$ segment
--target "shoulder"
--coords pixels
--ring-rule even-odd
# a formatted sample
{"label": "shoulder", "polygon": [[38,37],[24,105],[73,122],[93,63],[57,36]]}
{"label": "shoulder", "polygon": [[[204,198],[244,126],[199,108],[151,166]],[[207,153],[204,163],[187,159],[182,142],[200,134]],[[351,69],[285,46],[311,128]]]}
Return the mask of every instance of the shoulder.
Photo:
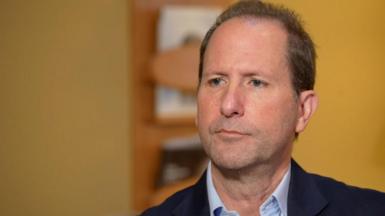
{"label": "shoulder", "polygon": [[321,193],[329,202],[330,207],[338,207],[345,206],[355,210],[356,213],[361,212],[366,214],[363,215],[371,215],[367,212],[372,212],[377,215],[380,213],[385,215],[385,193],[378,191],[370,189],[362,188],[349,185],[331,178],[322,176],[315,174],[309,174],[313,178]]}
{"label": "shoulder", "polygon": [[206,180],[206,172],[204,172],[199,180],[193,185],[177,192],[165,200],[164,202],[157,206],[148,209],[140,215],[147,216],[154,216],[158,215],[162,216],[173,215],[193,216],[202,215],[207,215],[209,212],[209,207],[207,195]]}
{"label": "shoulder", "polygon": [[314,180],[321,191],[321,193],[327,197],[334,197],[338,198],[340,196],[349,196],[343,198],[347,198],[361,200],[367,200],[369,201],[375,199],[384,199],[385,197],[385,193],[378,191],[370,189],[357,187],[355,186],[348,185],[340,181],[338,181],[334,179],[316,174],[308,174],[311,175]]}
{"label": "shoulder", "polygon": [[169,197],[163,202],[160,205],[152,207],[144,211],[141,215],[142,216],[147,216],[166,215],[171,215],[172,211],[178,206],[179,206],[182,201],[190,194],[191,194],[194,186],[191,186],[177,192],[171,196]]}
{"label": "shoulder", "polygon": [[309,173],[304,170],[293,160],[292,163],[291,179],[289,188],[288,203],[289,212],[294,213],[293,215],[299,215],[296,213],[303,212],[300,215],[307,215],[322,212],[323,215],[385,215],[385,194],[378,191],[348,185],[340,181],[335,180],[331,178]]}

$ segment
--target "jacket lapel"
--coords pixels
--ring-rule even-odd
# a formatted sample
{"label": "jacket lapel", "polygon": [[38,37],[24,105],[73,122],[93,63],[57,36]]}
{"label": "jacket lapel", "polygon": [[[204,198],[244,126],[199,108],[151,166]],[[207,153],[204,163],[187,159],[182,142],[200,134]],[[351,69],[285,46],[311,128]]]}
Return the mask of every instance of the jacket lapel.
{"label": "jacket lapel", "polygon": [[173,214],[173,215],[178,216],[208,216],[210,215],[209,210],[208,198],[206,186],[206,173],[205,171],[197,183],[192,187],[191,192],[192,193],[187,194],[178,206],[174,209]]}
{"label": "jacket lapel", "polygon": [[[291,174],[288,197],[288,216],[312,216],[319,215],[323,209],[327,206],[328,202],[320,192],[316,184],[310,174],[307,173],[292,159]],[[202,176],[196,184],[191,188],[191,192],[185,196],[178,206],[173,210],[173,215],[178,216],[210,216],[206,184],[206,172],[204,172]]]}
{"label": "jacket lapel", "polygon": [[319,215],[326,206],[328,202],[320,192],[319,189],[310,174],[306,173],[293,159],[292,161],[291,172],[291,176],[289,188],[288,199],[288,216],[312,216]]}

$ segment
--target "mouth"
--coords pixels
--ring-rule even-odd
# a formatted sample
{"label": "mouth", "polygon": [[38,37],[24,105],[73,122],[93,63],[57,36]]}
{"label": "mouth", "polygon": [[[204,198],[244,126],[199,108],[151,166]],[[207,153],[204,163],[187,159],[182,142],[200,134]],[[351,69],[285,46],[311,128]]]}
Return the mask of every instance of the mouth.
{"label": "mouth", "polygon": [[235,130],[220,129],[216,131],[216,135],[217,134],[225,136],[233,136],[231,137],[246,136],[250,134],[247,133]]}

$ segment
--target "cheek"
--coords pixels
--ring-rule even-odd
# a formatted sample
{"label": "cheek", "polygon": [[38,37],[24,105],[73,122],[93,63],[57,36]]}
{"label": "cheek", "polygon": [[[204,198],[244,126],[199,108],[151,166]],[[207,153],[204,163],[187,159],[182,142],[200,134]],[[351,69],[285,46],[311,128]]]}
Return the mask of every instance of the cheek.
{"label": "cheek", "polygon": [[207,94],[201,94],[198,94],[197,103],[198,114],[197,112],[198,120],[198,125],[201,126],[208,126],[204,124],[206,124],[216,118],[216,117],[219,113],[218,104],[216,100],[211,96]]}
{"label": "cheek", "polygon": [[260,104],[256,105],[248,106],[244,116],[243,121],[245,121],[256,128],[261,132],[266,133],[268,133],[275,128],[274,123],[277,122],[277,112],[273,110],[273,107],[268,105],[269,104]]}
{"label": "cheek", "polygon": [[208,110],[207,105],[203,102],[202,98],[198,98],[197,105],[197,123],[198,129],[202,129],[207,127],[207,115],[209,115],[210,111]]}
{"label": "cheek", "polygon": [[292,123],[296,117],[297,110],[294,104],[292,99],[284,98],[271,99],[254,101],[248,104],[247,109],[247,119],[256,123],[264,128],[268,130],[277,130],[281,126]]}
{"label": "cheek", "polygon": [[197,125],[201,140],[204,148],[206,152],[210,152],[211,151],[208,149],[208,145],[209,147],[211,142],[211,137],[209,131],[210,124],[214,121],[215,118],[214,107],[210,98],[204,95],[198,95],[197,102],[197,111],[198,109],[197,118]]}

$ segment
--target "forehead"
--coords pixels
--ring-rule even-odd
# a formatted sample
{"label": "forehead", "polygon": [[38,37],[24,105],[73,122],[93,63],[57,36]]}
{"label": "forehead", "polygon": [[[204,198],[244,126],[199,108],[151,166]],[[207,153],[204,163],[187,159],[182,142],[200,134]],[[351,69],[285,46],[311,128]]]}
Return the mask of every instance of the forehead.
{"label": "forehead", "polygon": [[258,18],[252,17],[246,16],[248,17],[238,17],[232,18],[226,21],[219,26],[214,32],[208,44],[208,49],[212,46],[218,45],[221,47],[227,47],[233,45],[242,45],[251,46],[258,49],[268,48],[272,48],[282,50],[286,50],[287,42],[287,33],[281,22],[274,19],[264,18]]}
{"label": "forehead", "polygon": [[[236,17],[228,20],[221,24],[214,32],[208,44],[205,56],[205,63],[211,63],[216,61],[210,61],[220,59],[223,57],[228,61],[232,59],[237,60],[246,60],[250,58],[261,61],[266,60],[270,63],[274,59],[278,61],[286,59],[287,45],[287,32],[281,23],[277,20],[265,18],[241,17]],[[242,62],[231,62],[238,64]]]}

